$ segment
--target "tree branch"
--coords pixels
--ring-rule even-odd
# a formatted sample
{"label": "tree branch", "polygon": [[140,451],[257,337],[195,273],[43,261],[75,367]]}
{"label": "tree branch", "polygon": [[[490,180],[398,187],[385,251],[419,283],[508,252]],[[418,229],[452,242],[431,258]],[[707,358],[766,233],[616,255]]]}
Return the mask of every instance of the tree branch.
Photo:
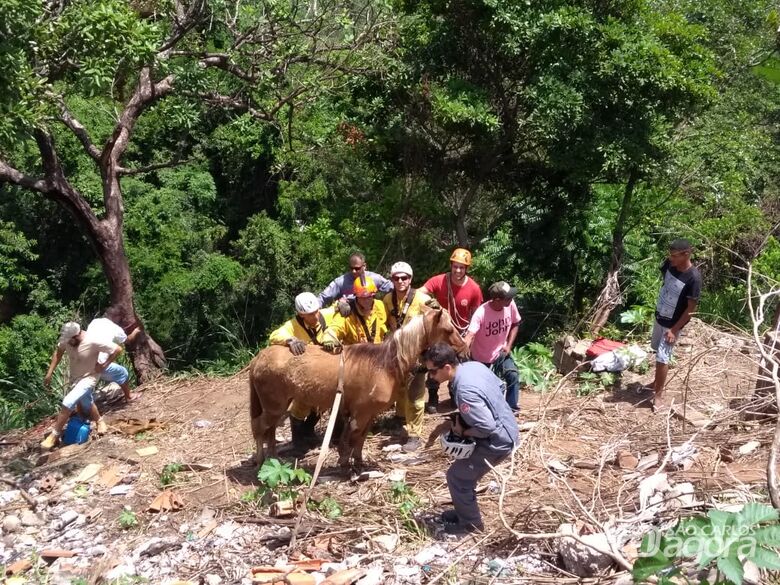
{"label": "tree branch", "polygon": [[50,183],[44,179],[37,179],[26,175],[9,165],[4,161],[0,159],[0,183],[6,183],[13,184],[45,194],[49,192],[51,188]]}
{"label": "tree branch", "polygon": [[60,102],[61,112],[59,119],[79,140],[82,144],[86,153],[95,161],[100,161],[100,151],[93,143],[85,127],[75,118],[71,114],[68,110],[63,99],[58,96],[56,100]]}

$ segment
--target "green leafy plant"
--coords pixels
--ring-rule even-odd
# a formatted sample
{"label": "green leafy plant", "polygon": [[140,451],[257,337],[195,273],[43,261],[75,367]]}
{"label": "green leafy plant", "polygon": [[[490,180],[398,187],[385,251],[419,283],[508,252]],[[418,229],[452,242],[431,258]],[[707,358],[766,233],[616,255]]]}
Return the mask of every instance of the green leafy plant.
{"label": "green leafy plant", "polygon": [[398,505],[398,509],[404,525],[407,530],[416,534],[421,534],[422,530],[414,517],[414,511],[420,506],[420,498],[406,482],[402,481],[392,481],[390,488],[390,498],[392,502]]}
{"label": "green leafy plant", "polygon": [[182,464],[173,462],[165,465],[162,470],[160,474],[159,481],[161,487],[165,488],[171,485],[175,482],[176,478],[176,474],[182,470],[183,468]]}
{"label": "green leafy plant", "polygon": [[78,498],[84,498],[88,496],[89,492],[87,486],[83,484],[78,484],[73,490],[73,494]]}
{"label": "green leafy plant", "polygon": [[542,344],[535,342],[531,342],[523,346],[512,351],[512,357],[516,364],[521,382],[540,391],[544,391],[550,387],[551,383],[551,376],[555,369],[555,365],[553,361],[553,354],[551,350]]}
{"label": "green leafy plant", "polygon": [[654,310],[648,307],[641,305],[635,305],[620,314],[620,323],[633,326],[632,331],[646,332],[652,327],[654,320]]}
{"label": "green leafy plant", "polygon": [[283,463],[274,458],[265,461],[258,472],[257,476],[262,485],[252,492],[248,492],[242,495],[242,501],[250,503],[261,502],[272,496],[279,500],[290,499],[295,500],[299,495],[299,489],[309,484],[311,480],[311,475],[305,469],[292,467],[289,463]]}
{"label": "green leafy plant", "polygon": [[[714,583],[738,585],[743,582],[745,561],[752,561],[758,567],[773,570],[780,570],[780,556],[777,551],[780,546],[780,525],[778,511],[764,504],[747,503],[740,512],[728,512],[711,509],[707,515],[682,520],[664,536],[655,530],[644,537],[640,549],[639,558],[635,561],[632,572],[634,582],[641,583],[655,577],[660,585],[691,582],[685,577],[682,564],[693,561],[701,569],[713,566],[717,569],[717,577]],[[709,580],[700,582],[709,585]]]}
{"label": "green leafy plant", "polygon": [[124,508],[120,514],[118,520],[120,527],[125,530],[129,529],[137,525],[139,521],[135,512],[128,508]]}
{"label": "green leafy plant", "polygon": [[334,519],[339,517],[344,513],[339,503],[334,498],[327,496],[319,501],[313,500],[313,499],[308,502],[307,506],[309,510],[318,512],[327,518]]}
{"label": "green leafy plant", "polygon": [[585,396],[603,391],[608,388],[614,385],[617,379],[616,374],[609,372],[593,373],[595,372],[583,372],[578,375],[579,382],[577,389],[577,396]]}

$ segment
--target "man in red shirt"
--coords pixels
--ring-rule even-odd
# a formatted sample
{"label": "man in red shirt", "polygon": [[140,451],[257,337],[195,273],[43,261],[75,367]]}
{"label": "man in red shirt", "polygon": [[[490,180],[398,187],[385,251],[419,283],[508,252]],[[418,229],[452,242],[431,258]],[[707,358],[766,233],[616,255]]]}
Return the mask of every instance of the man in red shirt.
{"label": "man in red shirt", "polygon": [[[472,262],[471,252],[463,248],[456,248],[450,258],[451,271],[431,277],[418,291],[434,296],[439,304],[449,312],[454,324],[461,334],[465,335],[472,316],[476,310],[483,302],[483,296],[480,286],[471,278],[467,276],[468,269]],[[429,390],[429,401],[425,411],[431,413],[436,413],[438,404],[438,387],[434,388],[430,385]]]}

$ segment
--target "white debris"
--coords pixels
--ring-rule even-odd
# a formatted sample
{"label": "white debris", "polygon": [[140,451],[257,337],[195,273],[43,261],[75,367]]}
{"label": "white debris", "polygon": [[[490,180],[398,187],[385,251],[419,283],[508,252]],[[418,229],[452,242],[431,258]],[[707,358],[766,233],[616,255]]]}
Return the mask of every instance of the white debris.
{"label": "white debris", "polygon": [[[590,577],[608,568],[613,562],[611,557],[595,550],[591,547],[569,538],[564,537],[559,540],[559,552],[566,570],[581,577]],[[609,550],[609,542],[606,535],[602,533],[594,533],[596,534],[579,535],[579,538],[585,542],[605,551]],[[564,534],[577,534],[577,530],[574,524],[562,524],[557,531]]]}
{"label": "white debris", "polygon": [[399,541],[399,538],[397,534],[386,534],[373,537],[372,541],[385,551],[391,553],[396,549]]}
{"label": "white debris", "polygon": [[428,564],[436,558],[439,557],[443,557],[447,555],[447,551],[438,545],[432,545],[434,546],[426,547],[415,555],[414,560],[418,565],[423,565]]}
{"label": "white debris", "polygon": [[745,456],[751,453],[760,447],[761,443],[755,440],[747,443],[738,448],[738,452],[740,455]]}

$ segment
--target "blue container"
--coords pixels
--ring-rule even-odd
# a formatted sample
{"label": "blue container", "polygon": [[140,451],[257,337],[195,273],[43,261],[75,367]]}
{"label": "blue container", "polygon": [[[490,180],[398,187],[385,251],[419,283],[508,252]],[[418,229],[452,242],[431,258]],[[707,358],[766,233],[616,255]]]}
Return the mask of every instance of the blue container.
{"label": "blue container", "polygon": [[77,415],[73,415],[66,426],[61,440],[63,445],[78,444],[84,443],[88,440],[90,431],[90,423]]}

